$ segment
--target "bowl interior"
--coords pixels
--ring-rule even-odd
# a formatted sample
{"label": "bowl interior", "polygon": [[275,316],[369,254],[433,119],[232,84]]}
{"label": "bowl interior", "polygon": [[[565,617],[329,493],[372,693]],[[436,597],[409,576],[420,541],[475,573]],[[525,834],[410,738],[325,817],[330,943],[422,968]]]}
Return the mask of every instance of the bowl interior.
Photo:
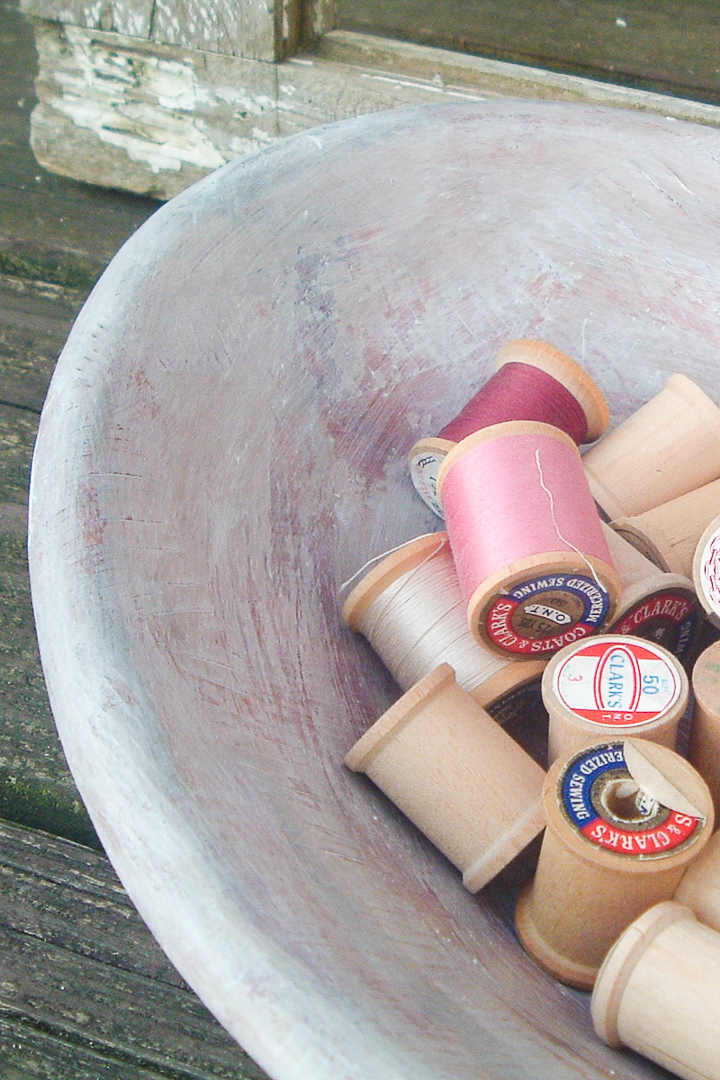
{"label": "bowl interior", "polygon": [[621,1059],[592,1035],[587,996],[559,986],[523,954],[511,929],[514,899],[526,868],[515,865],[475,897],[464,891],[459,875],[369,782],[341,766],[346,749],[401,693],[363,640],[344,629],[338,613],[343,584],[371,558],[440,524],[414,494],[404,460],[416,438],[437,433],[490,375],[496,351],[514,337],[544,338],[582,363],[605,392],[616,424],[681,369],[714,396],[720,331],[719,135],[712,129],[627,112],[568,104],[499,101],[410,108],[360,118],[295,136],[249,161],[227,166],[165,205],[118,253],[83,309],[59,362],[41,422],[31,488],[31,570],[39,639],[53,709],[71,768],[110,857],[141,913],[181,973],[258,1062],[278,1080],[578,1078],[622,1067],[625,1077],[661,1075],[640,1058]]}

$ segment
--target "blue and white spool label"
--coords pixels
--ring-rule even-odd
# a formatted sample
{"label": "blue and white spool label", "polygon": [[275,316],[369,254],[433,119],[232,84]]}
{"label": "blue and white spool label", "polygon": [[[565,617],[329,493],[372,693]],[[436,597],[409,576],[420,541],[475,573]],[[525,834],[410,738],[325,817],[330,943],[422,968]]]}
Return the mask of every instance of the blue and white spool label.
{"label": "blue and white spool label", "polygon": [[543,656],[557,651],[567,645],[597,632],[606,620],[610,604],[609,594],[595,579],[578,574],[560,573],[532,579],[521,583],[493,601],[486,614],[485,627],[489,640],[505,651],[523,655]]}
{"label": "blue and white spool label", "polygon": [[704,825],[704,819],[682,813],[662,805],[638,788],[633,780],[625,759],[623,742],[597,745],[585,749],[569,761],[559,776],[557,790],[561,809],[570,824],[591,844],[627,856],[638,858],[658,858],[676,851],[692,842]]}

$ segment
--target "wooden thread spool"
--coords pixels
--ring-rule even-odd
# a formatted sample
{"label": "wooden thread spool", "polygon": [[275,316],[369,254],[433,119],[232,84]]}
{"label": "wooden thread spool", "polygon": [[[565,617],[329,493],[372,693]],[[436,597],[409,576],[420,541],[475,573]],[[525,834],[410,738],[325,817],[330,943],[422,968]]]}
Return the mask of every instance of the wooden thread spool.
{"label": "wooden thread spool", "polygon": [[446,514],[446,524],[471,632],[490,648],[503,654],[536,657],[548,656],[570,642],[598,631],[612,615],[620,588],[593,500],[585,481],[578,448],[566,434],[550,425],[520,421],[495,425],[468,437],[451,449],[440,470],[439,483]]}
{"label": "wooden thread spool", "polygon": [[717,829],[698,858],[693,861],[684,875],[674,895],[676,901],[689,907],[701,922],[717,931],[720,931],[720,829]]}
{"label": "wooden thread spool", "polygon": [[344,757],[347,767],[365,773],[462,873],[464,886],[473,893],[480,889],[519,853],[542,829],[544,821],[541,799],[544,772],[474,699],[458,686],[451,667],[444,663],[418,683],[374,723]]}
{"label": "wooden thread spool", "polygon": [[606,738],[634,737],[648,739],[675,750],[678,725],[687,705],[689,694],[688,678],[681,664],[669,651],[651,642],[634,636],[613,634],[596,636],[565,647],[550,660],[542,679],[542,697],[549,716],[548,743],[548,763],[568,758],[585,746]]}
{"label": "wooden thread spool", "polygon": [[476,431],[493,424],[516,420],[534,420],[560,427],[577,443],[594,441],[606,430],[609,420],[608,407],[602,392],[585,370],[567,355],[545,342],[529,339],[518,339],[503,347],[496,356],[496,371],[458,415],[435,436],[420,439],[409,452],[408,465],[413,484],[424,502],[442,519],[443,512],[437,489],[437,477],[443,459],[456,443]]}
{"label": "wooden thread spool", "polygon": [[720,510],[720,478],[634,516],[620,518],[611,522],[612,528],[645,556],[663,570],[692,578],[694,555],[701,535]]}
{"label": "wooden thread spool", "polygon": [[390,554],[370,570],[353,589],[343,605],[342,614],[348,626],[365,637],[405,691],[444,661],[453,667],[458,684],[499,722],[506,723],[537,709],[540,704],[540,681],[546,661],[514,661],[492,652],[470,634],[447,533],[440,532],[417,537]]}
{"label": "wooden thread spool", "polygon": [[664,901],[643,912],[624,932],[607,955],[596,982],[591,1002],[591,1014],[596,1034],[610,1047],[631,1049],[687,1080],[720,1080],[720,1043],[717,1038],[720,1027],[720,934],[699,922],[686,906],[672,901]]}
{"label": "wooden thread spool", "polygon": [[690,379],[680,374],[672,374],[659,393],[587,450],[583,458],[587,479],[594,497],[609,520],[637,515],[720,477],[720,411],[713,401]]}
{"label": "wooden thread spool", "polygon": [[690,764],[672,750],[644,740],[628,739],[588,746],[568,760],[557,760],[548,772],[543,796],[547,822],[535,877],[520,894],[516,911],[516,928],[523,947],[543,967],[562,983],[590,990],[606,952],[622,931],[648,906],[672,896],[690,860],[698,856],[710,836],[714,821],[712,799],[704,782]]}
{"label": "wooden thread spool", "polygon": [[720,628],[720,516],[716,516],[707,527],[698,541],[693,560],[693,580],[698,598],[710,622]]}
{"label": "wooden thread spool", "polygon": [[707,784],[713,797],[716,813],[720,815],[720,640],[711,645],[700,654],[693,668],[691,677],[694,701],[687,756]]}
{"label": "wooden thread spool", "polygon": [[692,580],[679,574],[668,573],[661,570],[613,529],[603,523],[603,529],[612,561],[619,575],[621,592],[612,621],[607,628],[607,633],[632,635],[650,640],[667,649],[682,662],[688,659],[699,637],[704,617]]}

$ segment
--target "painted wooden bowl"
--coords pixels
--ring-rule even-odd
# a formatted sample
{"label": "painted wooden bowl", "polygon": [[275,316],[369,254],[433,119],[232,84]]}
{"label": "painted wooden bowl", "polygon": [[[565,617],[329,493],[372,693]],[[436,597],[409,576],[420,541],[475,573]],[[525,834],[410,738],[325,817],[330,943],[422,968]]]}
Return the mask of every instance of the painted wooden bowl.
{"label": "painted wooden bowl", "polygon": [[518,336],[545,339],[582,363],[607,394],[614,424],[655,394],[677,369],[717,394],[720,330],[720,133],[664,118],[578,105],[507,100],[407,108],[317,128],[213,174],[161,208],[119,252],[89,298],[59,360],[43,415],[32,476],[30,556],[38,632],[52,706],[70,765],[107,851],[140,912],[178,969],[229,1031],[277,1080],[491,1080],[660,1075],[653,1065],[608,1049],[592,1033],[588,996],[559,986],[523,953],[512,930],[513,904],[527,868],[512,867],[474,897],[464,890],[458,873],[367,781],[341,765],[348,747],[400,695],[376,656],[339,618],[342,586],[368,559],[440,524],[415,494],[406,469],[405,456],[418,437],[439,431],[489,376],[498,348]]}

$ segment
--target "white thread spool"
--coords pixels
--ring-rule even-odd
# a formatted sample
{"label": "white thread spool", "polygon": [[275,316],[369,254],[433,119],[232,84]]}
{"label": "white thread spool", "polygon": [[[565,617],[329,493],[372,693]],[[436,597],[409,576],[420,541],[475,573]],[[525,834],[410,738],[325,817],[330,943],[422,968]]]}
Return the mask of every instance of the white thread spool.
{"label": "white thread spool", "polygon": [[347,767],[365,773],[462,873],[464,886],[473,893],[480,889],[536,837],[545,823],[541,800],[544,772],[522,749],[456,682],[451,666],[442,664],[404,695],[371,726],[344,757]]}
{"label": "white thread spool", "polygon": [[683,575],[664,572],[608,525],[602,525],[612,559],[620,580],[621,592],[612,622],[605,632],[613,634],[631,634],[660,644],[683,662],[688,657],[698,638],[704,618],[692,581]]}
{"label": "white thread spool", "polygon": [[622,934],[609,952],[598,975],[591,1002],[591,1013],[596,1033],[607,1045],[631,1049],[687,1080],[720,1080],[720,1043],[717,1036],[720,1025],[720,934],[699,922],[687,907],[669,900],[654,906],[640,915]]}
{"label": "white thread spool", "polygon": [[546,660],[510,660],[494,653],[473,637],[468,628],[463,600],[446,532],[437,532],[418,537],[392,552],[372,568],[353,589],[343,605],[342,614],[347,626],[364,636],[403,689],[407,691],[442,662],[449,663],[454,670],[459,685],[502,724],[540,708],[540,680]]}
{"label": "white thread spool", "polygon": [[607,738],[643,737],[675,750],[678,725],[686,707],[689,694],[688,678],[680,662],[668,651],[652,642],[629,635],[598,635],[565,647],[550,660],[542,679],[542,697],[549,716],[548,764],[575,753],[585,746]]}
{"label": "white thread spool", "polygon": [[700,537],[709,524],[720,513],[720,478],[637,515],[612,520],[612,528],[661,569],[691,578],[694,554]]}
{"label": "white thread spool", "polygon": [[693,381],[681,374],[672,374],[659,393],[588,449],[582,458],[588,482],[595,499],[609,520],[640,514],[720,477],[720,409]]}

